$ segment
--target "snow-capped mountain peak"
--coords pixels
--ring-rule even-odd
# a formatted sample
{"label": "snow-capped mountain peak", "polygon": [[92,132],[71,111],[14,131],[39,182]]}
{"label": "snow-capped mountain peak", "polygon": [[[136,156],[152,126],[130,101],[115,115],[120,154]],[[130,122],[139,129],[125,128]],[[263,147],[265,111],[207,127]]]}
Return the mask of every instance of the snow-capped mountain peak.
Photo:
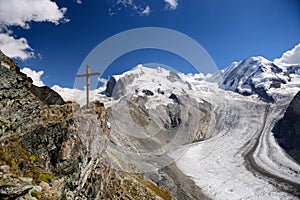
{"label": "snow-capped mountain peak", "polygon": [[[252,57],[239,62],[234,62],[229,66],[225,69],[213,75],[213,76],[210,80],[218,81],[219,86],[223,89],[230,90],[245,95],[250,95],[254,94],[259,96],[263,100],[269,102],[274,102],[274,98],[271,93],[275,90],[282,87],[284,85],[288,84],[295,78],[299,77],[299,71],[295,70],[291,70],[291,66],[283,66],[277,65],[263,57],[258,56],[256,57]],[[295,66],[292,67],[295,69]]]}
{"label": "snow-capped mountain peak", "polygon": [[161,99],[164,96],[169,96],[173,93],[182,94],[184,90],[190,89],[188,83],[181,79],[179,75],[173,72],[163,68],[159,66],[155,68],[149,68],[142,65],[138,65],[137,67],[120,75],[115,75],[111,77],[107,84],[105,93],[108,97],[112,97],[116,99],[128,94],[144,95],[151,96],[160,96]]}

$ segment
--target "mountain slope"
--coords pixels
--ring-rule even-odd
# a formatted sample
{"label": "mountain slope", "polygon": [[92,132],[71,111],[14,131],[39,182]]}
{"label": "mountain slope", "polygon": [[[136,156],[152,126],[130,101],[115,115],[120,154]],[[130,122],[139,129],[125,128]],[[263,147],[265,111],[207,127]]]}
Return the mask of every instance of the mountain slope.
{"label": "mountain slope", "polygon": [[[105,106],[109,107],[108,111],[111,125],[111,133],[110,141],[108,145],[108,152],[112,155],[117,155],[117,157],[122,157],[122,169],[131,172],[133,168],[146,172],[156,183],[165,187],[178,199],[206,199],[202,193],[200,188],[196,187],[194,182],[182,173],[176,166],[171,164],[175,161],[167,155],[180,146],[203,140],[212,136],[206,134],[211,121],[213,117],[212,112],[212,105],[195,93],[190,84],[177,74],[160,67],[154,68],[148,68],[140,65],[135,68],[123,74],[114,76],[108,81],[105,93],[111,98],[111,101],[105,102]],[[181,184],[184,179],[186,184]]]}
{"label": "mountain slope", "polygon": [[[282,88],[286,85],[296,83],[300,87],[300,72],[300,66],[279,66],[268,60],[262,57],[251,57],[251,58],[244,60],[240,62],[233,62],[230,66],[219,72],[213,75],[209,80],[213,81],[217,81],[219,85],[222,89],[229,90],[239,93],[246,96],[252,95],[256,95],[262,100],[268,102],[274,102],[276,97],[273,93],[278,89]],[[295,87],[293,84],[291,87]]]}

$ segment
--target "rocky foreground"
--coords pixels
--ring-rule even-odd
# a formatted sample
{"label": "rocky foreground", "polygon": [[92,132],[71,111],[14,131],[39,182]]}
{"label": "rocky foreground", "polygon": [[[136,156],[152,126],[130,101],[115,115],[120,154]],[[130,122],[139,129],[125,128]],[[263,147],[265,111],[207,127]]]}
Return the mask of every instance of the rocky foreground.
{"label": "rocky foreground", "polygon": [[112,166],[110,157],[106,152],[106,147],[110,133],[108,125],[108,113],[101,102],[94,102],[91,109],[81,109],[76,102],[66,102],[55,92],[47,87],[38,87],[33,85],[31,79],[21,72],[14,61],[0,53],[0,142],[0,199],[173,199],[172,195],[163,187],[159,187],[153,182],[148,179],[141,173],[128,173],[117,170]]}

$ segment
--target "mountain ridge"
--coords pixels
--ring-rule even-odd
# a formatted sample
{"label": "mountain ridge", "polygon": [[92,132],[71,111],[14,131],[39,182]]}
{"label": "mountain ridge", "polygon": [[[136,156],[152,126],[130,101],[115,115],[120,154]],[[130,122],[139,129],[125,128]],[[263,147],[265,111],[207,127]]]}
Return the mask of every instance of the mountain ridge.
{"label": "mountain ridge", "polygon": [[255,56],[257,57],[252,57],[239,62],[234,62],[226,68],[216,73],[207,80],[212,81],[216,81],[221,88],[226,90],[230,90],[246,96],[252,95],[256,95],[262,100],[268,102],[274,103],[276,100],[276,95],[272,94],[277,90],[294,82],[300,86],[300,80],[299,82],[300,72],[300,65],[291,65],[285,66],[277,65],[273,62],[272,62],[261,56]]}

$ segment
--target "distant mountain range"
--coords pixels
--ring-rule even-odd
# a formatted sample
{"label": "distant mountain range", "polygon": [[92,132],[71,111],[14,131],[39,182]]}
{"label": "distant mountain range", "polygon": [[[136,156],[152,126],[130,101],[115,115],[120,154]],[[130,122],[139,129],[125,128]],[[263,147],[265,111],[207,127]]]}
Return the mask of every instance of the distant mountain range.
{"label": "distant mountain range", "polygon": [[[250,96],[254,98],[258,98],[263,101],[273,103],[287,95],[297,94],[300,86],[300,65],[295,65],[280,64],[270,61],[263,57],[258,56],[256,57],[252,57],[238,62],[234,62],[224,69],[212,74],[205,75],[200,73],[198,74],[185,74],[181,73],[177,74],[173,73],[173,82],[177,83],[181,82],[181,86],[178,86],[178,89],[187,87],[195,89],[200,85],[205,85],[204,82],[208,82],[217,83],[221,89],[228,90],[246,96]],[[114,75],[108,80],[106,85],[91,92],[91,98],[106,100],[103,96],[111,97],[114,99],[118,99],[128,91],[137,89],[146,83],[150,87],[154,86],[154,93],[158,90],[168,89],[169,92],[173,86],[173,84],[166,85],[164,82],[155,84],[152,80],[159,79],[161,81],[170,79],[167,75],[163,77],[161,73],[168,73],[168,71],[158,66],[155,70],[150,70],[151,68],[140,65],[120,75]],[[76,89],[61,88],[60,86],[56,85],[51,88],[59,93],[65,99],[73,99],[81,104],[85,104],[84,91]],[[139,82],[132,84],[137,79]],[[140,73],[145,73],[142,77]],[[149,85],[147,82],[153,82]]]}

